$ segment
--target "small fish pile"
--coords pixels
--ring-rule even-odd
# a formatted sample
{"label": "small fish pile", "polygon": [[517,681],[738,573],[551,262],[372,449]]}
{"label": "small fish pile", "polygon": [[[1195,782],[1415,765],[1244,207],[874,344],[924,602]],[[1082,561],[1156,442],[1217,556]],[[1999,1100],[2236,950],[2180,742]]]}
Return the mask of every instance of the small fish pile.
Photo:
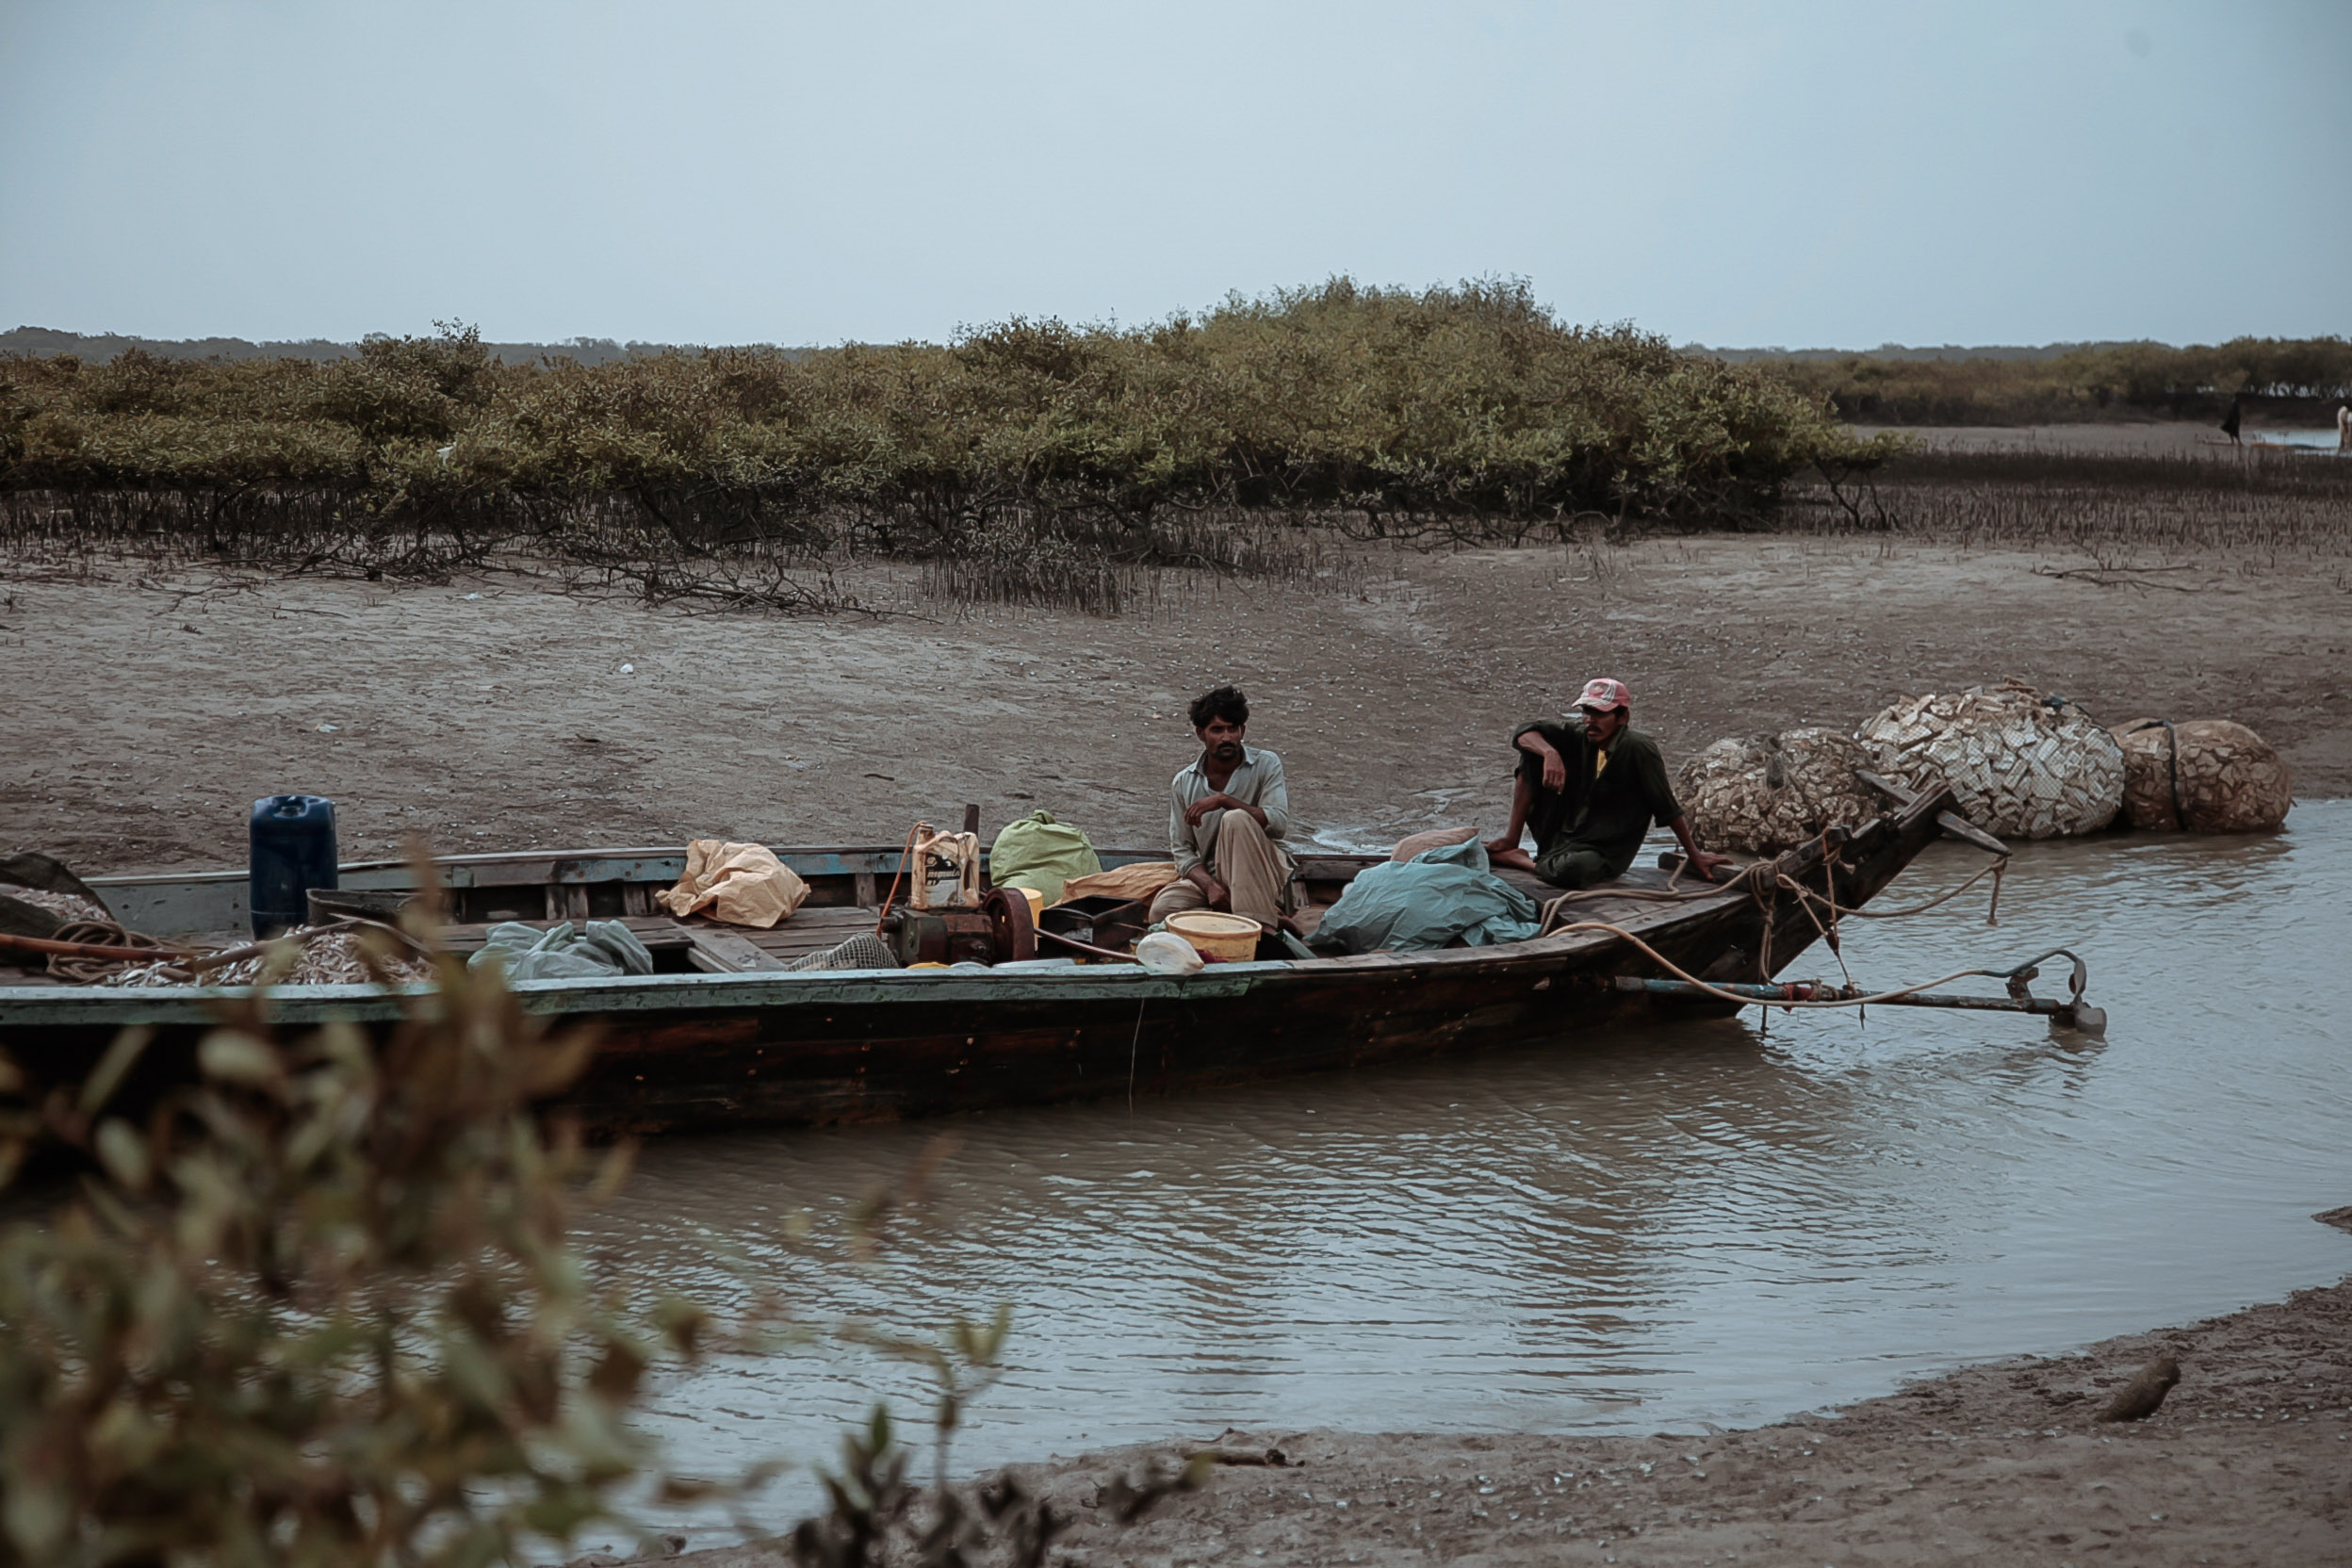
{"label": "small fish pile", "polygon": [[24,903],[31,905],[68,922],[108,922],[111,918],[106,910],[92,901],[76,893],[53,891],[14,885],[0,886],[0,893]]}
{"label": "small fish pile", "polygon": [[[302,943],[300,957],[277,984],[290,986],[366,984],[374,982],[356,934],[347,930],[327,931],[318,927],[299,927],[286,935]],[[203,984],[210,986],[250,985],[258,979],[269,955],[259,954],[204,972],[196,981],[183,961],[174,959],[130,966],[95,982],[100,985],[119,988],[148,988]],[[378,962],[384,977],[397,984],[431,980],[433,967],[423,956],[410,955]]]}

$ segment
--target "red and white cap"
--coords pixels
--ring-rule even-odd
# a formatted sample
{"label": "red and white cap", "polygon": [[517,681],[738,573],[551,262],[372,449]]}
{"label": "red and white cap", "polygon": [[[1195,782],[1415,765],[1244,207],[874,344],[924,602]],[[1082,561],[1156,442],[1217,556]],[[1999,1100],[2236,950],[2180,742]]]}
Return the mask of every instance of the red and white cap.
{"label": "red and white cap", "polygon": [[1576,704],[1578,710],[1604,711],[1619,708],[1631,708],[1631,694],[1629,689],[1621,681],[1609,678],[1596,678],[1585,685]]}

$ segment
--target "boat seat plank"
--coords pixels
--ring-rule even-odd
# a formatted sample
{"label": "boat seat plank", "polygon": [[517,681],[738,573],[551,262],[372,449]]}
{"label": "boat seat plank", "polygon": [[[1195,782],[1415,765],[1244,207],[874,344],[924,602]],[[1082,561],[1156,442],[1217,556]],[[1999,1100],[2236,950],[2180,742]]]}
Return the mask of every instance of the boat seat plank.
{"label": "boat seat plank", "polygon": [[776,926],[764,930],[743,930],[741,934],[750,942],[774,957],[789,959],[829,950],[858,932],[873,932],[879,910],[855,906],[805,907]]}
{"label": "boat seat plank", "polygon": [[688,960],[694,968],[711,972],[745,972],[783,971],[790,966],[782,959],[768,953],[735,930],[699,929],[691,932]]}

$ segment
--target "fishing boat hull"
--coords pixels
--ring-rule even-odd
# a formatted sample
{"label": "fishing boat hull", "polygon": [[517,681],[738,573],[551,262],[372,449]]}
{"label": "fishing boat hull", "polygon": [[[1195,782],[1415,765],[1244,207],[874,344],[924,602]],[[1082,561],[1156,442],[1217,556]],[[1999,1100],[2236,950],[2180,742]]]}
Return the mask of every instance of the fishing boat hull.
{"label": "fishing boat hull", "polygon": [[[560,1102],[591,1127],[612,1135],[756,1124],[819,1124],[932,1116],[1084,1098],[1159,1096],[1215,1086],[1577,1037],[1670,1015],[1731,1014],[1735,1005],[1620,990],[1617,976],[1665,974],[1659,964],[1610,932],[1573,929],[1502,946],[1213,966],[1183,977],[1105,963],[1017,973],[951,971],[688,972],[595,980],[522,982],[515,989],[529,1010],[597,1031],[596,1057]],[[1836,842],[1810,843],[1752,872],[1736,886],[1661,897],[1604,890],[1572,918],[1607,920],[1636,935],[1674,966],[1715,981],[1770,979],[1819,939],[1819,926],[1781,876],[1854,907],[1870,900],[1937,836],[1948,794],[1910,802]],[[130,1093],[140,1098],[186,1079],[221,993],[196,988],[0,988],[0,1046],[24,1070],[35,1094],[74,1086],[125,1026],[155,1032]],[[274,999],[277,1016],[293,1028],[335,1019],[383,1027],[414,1000],[366,986],[288,988]]]}

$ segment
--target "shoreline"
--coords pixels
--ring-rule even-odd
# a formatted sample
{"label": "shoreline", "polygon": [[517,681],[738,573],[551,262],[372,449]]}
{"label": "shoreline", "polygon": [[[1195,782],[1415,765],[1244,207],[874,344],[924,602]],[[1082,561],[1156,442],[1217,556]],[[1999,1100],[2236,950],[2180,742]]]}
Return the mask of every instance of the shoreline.
{"label": "shoreline", "polygon": [[[1977,1363],[1852,1405],[1754,1428],[1641,1438],[1239,1430],[1004,1467],[1074,1523],[1052,1555],[1065,1568],[1168,1568],[1206,1562],[1689,1565],[1749,1562],[1905,1565],[2114,1562],[2162,1568],[2198,1563],[2352,1563],[2352,1274],[2337,1282],[2194,1323],[2107,1339],[2072,1354]],[[1169,1498],[1136,1527],[1106,1523],[1099,1495],[1111,1478],[1166,1466],[1204,1446],[1240,1455],[1280,1450],[1284,1466],[1219,1464],[1200,1491]],[[2134,1424],[2095,1420],[2113,1392],[2160,1354],[2178,1359],[2181,1379],[2154,1414]],[[701,1548],[673,1560],[683,1568],[783,1568],[782,1546]],[[2352,1231],[2352,1208],[2315,1217]]]}

